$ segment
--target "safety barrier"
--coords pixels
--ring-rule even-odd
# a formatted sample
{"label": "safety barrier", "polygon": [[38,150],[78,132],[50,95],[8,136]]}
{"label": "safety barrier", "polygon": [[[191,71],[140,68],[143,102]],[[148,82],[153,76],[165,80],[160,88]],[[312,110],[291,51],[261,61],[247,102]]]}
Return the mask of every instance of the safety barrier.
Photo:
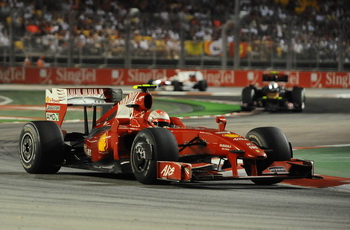
{"label": "safety barrier", "polygon": [[[40,68],[10,67],[0,67],[0,83],[17,84],[36,84],[77,85],[109,85],[113,86],[124,85],[132,85],[146,83],[151,79],[160,79],[166,77],[170,77],[176,74],[177,69],[135,69],[83,68],[58,68],[54,67]],[[350,72],[331,72],[309,71],[279,71],[282,73],[289,74],[289,79],[285,86],[290,87],[296,85],[307,88],[350,88]],[[265,70],[194,70],[192,71],[201,71],[209,86],[238,87],[246,86],[250,84],[254,84],[258,86],[262,86],[262,74],[270,72]]]}

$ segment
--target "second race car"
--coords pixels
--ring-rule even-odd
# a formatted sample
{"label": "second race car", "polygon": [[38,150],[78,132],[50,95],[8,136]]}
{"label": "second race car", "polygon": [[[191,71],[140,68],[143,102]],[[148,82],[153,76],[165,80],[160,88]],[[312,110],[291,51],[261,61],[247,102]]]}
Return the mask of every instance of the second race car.
{"label": "second race car", "polygon": [[175,75],[169,78],[165,77],[160,79],[150,79],[147,84],[152,84],[156,85],[159,89],[164,90],[180,91],[197,89],[200,91],[206,91],[208,86],[207,82],[204,78],[202,73],[199,71],[183,71],[177,70]]}
{"label": "second race car", "polygon": [[287,110],[291,110],[297,112],[302,112],[305,107],[305,89],[301,87],[295,86],[289,91],[284,85],[285,82],[288,82],[288,75],[277,73],[279,72],[273,72],[268,74],[264,74],[262,77],[263,82],[270,82],[259,90],[255,85],[250,85],[246,87],[242,90],[241,101],[241,109],[244,111],[251,111],[258,107],[263,107],[268,111]]}

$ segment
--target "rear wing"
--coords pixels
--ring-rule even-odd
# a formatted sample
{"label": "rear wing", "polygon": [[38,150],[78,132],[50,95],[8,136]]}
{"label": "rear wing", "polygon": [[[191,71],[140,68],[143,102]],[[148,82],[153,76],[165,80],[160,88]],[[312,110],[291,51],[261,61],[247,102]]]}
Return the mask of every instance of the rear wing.
{"label": "rear wing", "polygon": [[288,82],[288,75],[284,74],[276,73],[272,73],[267,74],[263,74],[262,79],[264,81],[269,81],[284,82]]}
{"label": "rear wing", "polygon": [[45,108],[46,112],[46,120],[54,121],[60,126],[61,126],[67,111],[68,106],[84,106],[84,120],[87,119],[86,114],[86,107],[94,107],[94,118],[96,115],[96,106],[113,106],[117,103],[123,99],[123,93],[122,89],[102,88],[52,88],[51,90],[47,89],[45,98],[46,104]]}

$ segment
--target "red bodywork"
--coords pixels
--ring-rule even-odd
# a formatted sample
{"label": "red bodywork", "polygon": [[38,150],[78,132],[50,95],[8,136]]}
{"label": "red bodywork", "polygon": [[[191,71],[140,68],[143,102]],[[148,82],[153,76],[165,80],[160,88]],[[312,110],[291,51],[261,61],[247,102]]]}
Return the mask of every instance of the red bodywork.
{"label": "red bodywork", "polygon": [[[216,117],[215,121],[218,125],[218,129],[211,129],[203,127],[186,127],[179,118],[171,117],[171,126],[166,128],[174,134],[179,147],[179,162],[163,161],[157,161],[157,178],[162,180],[183,181],[225,179],[241,179],[294,178],[306,177],[305,175],[312,176],[313,165],[311,161],[295,160],[274,162],[260,175],[254,163],[249,165],[250,175],[241,175],[241,168],[244,172],[243,161],[255,162],[266,159],[266,152],[244,137],[233,132],[225,130],[226,122],[225,117]],[[53,113],[52,109],[58,109],[59,118],[54,120],[60,127],[68,106],[81,105],[94,108],[100,105],[114,105],[98,119],[92,121],[93,127],[86,135],[83,146],[85,154],[91,159],[92,163],[115,161],[123,161],[127,162],[130,157],[130,148],[132,140],[140,130],[154,127],[147,119],[153,103],[153,96],[146,90],[139,91],[129,94],[117,103],[110,102],[109,89],[99,89],[99,91],[81,91],[85,98],[89,97],[94,98],[98,96],[102,100],[98,103],[76,103],[70,103],[70,97],[69,92],[73,92],[73,89],[68,89],[66,96],[68,100],[56,101],[52,95],[46,97],[47,118]]]}

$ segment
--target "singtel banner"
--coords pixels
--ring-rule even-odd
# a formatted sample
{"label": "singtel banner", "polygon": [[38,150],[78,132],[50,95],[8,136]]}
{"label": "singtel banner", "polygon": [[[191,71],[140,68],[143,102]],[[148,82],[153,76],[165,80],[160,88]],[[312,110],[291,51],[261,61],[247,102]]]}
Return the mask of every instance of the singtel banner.
{"label": "singtel banner", "polygon": [[[176,75],[177,69],[110,69],[80,68],[46,68],[0,67],[0,83],[7,84],[40,84],[47,85],[51,84],[62,85],[74,85],[78,86],[83,85],[91,86],[106,85],[114,86],[123,85],[129,85],[144,84],[153,79],[169,78]],[[279,71],[289,76],[286,86],[289,87],[296,85],[307,88],[350,88],[350,73],[344,72],[297,71]],[[262,81],[262,75],[270,72],[261,70],[199,70],[207,81],[209,86],[242,87],[252,84],[259,86],[265,85]]]}

